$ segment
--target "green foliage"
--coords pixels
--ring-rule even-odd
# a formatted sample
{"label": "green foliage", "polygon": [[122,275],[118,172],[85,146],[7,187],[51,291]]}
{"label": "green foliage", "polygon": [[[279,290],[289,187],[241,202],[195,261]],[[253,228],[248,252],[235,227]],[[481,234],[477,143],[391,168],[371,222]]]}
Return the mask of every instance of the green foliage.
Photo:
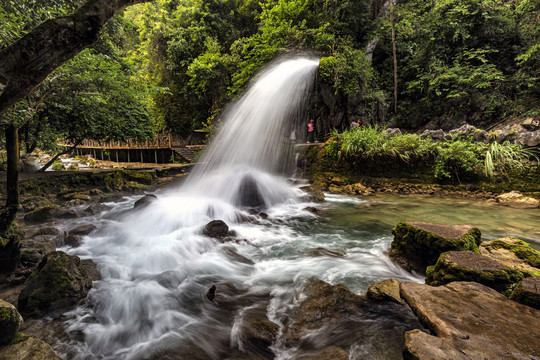
{"label": "green foliage", "polygon": [[434,168],[434,178],[440,182],[444,182],[450,180],[455,180],[460,183],[463,180],[471,180],[479,177],[482,169],[482,160],[485,153],[485,145],[482,143],[475,143],[471,141],[458,139],[453,139],[433,144],[436,150],[436,154]]}
{"label": "green foliage", "polygon": [[489,145],[489,147],[486,153],[484,164],[484,174],[492,179],[497,173],[509,178],[509,173],[513,171],[521,171],[525,170],[529,159],[533,158],[538,162],[539,160],[536,149],[530,148],[522,148],[517,145],[513,145],[506,142],[502,144],[495,142]]}
{"label": "green foliage", "polygon": [[52,170],[57,171],[64,170],[65,168],[62,162],[54,162],[52,166]]}

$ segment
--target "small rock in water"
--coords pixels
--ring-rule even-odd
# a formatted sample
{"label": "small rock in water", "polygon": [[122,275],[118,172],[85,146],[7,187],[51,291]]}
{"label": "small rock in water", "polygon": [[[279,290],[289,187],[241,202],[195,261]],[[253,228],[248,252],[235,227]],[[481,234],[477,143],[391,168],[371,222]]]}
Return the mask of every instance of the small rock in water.
{"label": "small rock in water", "polygon": [[157,200],[157,196],[152,194],[148,194],[139,199],[134,203],[134,209],[141,209],[145,208],[155,201]]}
{"label": "small rock in water", "polygon": [[206,295],[209,300],[213,302],[215,298],[215,293],[217,288],[214,284],[208,291]]}
{"label": "small rock in water", "polygon": [[312,249],[309,251],[309,255],[314,256],[318,256],[337,257],[344,257],[344,254],[340,252],[336,251],[329,250],[321,247],[317,247],[319,248]]}
{"label": "small rock in water", "polygon": [[91,224],[86,224],[88,225],[82,225],[69,231],[68,235],[80,235],[82,236],[90,234],[93,231],[97,228],[95,225]]}
{"label": "small rock in water", "polygon": [[228,226],[224,221],[220,220],[214,220],[204,226],[202,230],[203,234],[209,237],[217,239],[221,239],[227,236],[229,232],[229,228]]}

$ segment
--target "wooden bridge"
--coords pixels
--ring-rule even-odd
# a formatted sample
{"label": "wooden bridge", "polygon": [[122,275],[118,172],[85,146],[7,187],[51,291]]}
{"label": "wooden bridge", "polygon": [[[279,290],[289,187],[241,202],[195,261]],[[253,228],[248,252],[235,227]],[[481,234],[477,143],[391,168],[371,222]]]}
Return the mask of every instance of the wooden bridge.
{"label": "wooden bridge", "polygon": [[[76,156],[90,155],[97,160],[103,160],[119,162],[166,163],[172,163],[176,161],[185,162],[192,162],[196,151],[202,149],[205,145],[187,145],[186,141],[170,134],[158,134],[154,139],[142,141],[133,140],[109,142],[90,140],[85,140],[75,148],[74,152]],[[60,146],[73,146],[73,144],[67,143],[61,143]]]}

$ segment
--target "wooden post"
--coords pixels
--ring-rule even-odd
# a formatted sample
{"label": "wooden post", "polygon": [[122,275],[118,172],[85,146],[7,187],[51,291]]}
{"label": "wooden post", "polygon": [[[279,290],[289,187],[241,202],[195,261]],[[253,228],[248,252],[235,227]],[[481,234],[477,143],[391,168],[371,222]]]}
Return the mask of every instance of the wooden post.
{"label": "wooden post", "polygon": [[143,150],[139,150],[141,151],[141,163],[145,163],[144,162]]}
{"label": "wooden post", "polygon": [[118,152],[119,154],[119,149],[117,149],[115,150],[116,156],[116,160],[117,164],[119,161],[119,157]]}
{"label": "wooden post", "polygon": [[157,165],[158,162],[157,149],[155,149],[155,162]]}
{"label": "wooden post", "polygon": [[169,148],[172,148],[172,136],[169,132]]}
{"label": "wooden post", "polygon": [[131,162],[130,159],[130,149],[127,149],[127,161],[128,163]]}

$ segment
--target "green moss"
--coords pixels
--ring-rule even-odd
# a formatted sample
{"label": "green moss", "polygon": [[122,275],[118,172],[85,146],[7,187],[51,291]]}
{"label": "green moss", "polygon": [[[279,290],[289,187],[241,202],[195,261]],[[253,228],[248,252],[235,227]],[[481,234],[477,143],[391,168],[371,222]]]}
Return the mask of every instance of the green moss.
{"label": "green moss", "polygon": [[17,333],[13,340],[11,341],[10,345],[14,345],[22,342],[27,340],[27,339],[31,337],[29,336],[21,333]]}
{"label": "green moss", "polygon": [[519,258],[523,260],[530,265],[534,267],[540,268],[540,251],[531,248],[529,244],[521,240],[515,238],[511,238],[513,243],[506,242],[501,240],[495,240],[491,242],[493,249],[503,248],[512,252]]}

